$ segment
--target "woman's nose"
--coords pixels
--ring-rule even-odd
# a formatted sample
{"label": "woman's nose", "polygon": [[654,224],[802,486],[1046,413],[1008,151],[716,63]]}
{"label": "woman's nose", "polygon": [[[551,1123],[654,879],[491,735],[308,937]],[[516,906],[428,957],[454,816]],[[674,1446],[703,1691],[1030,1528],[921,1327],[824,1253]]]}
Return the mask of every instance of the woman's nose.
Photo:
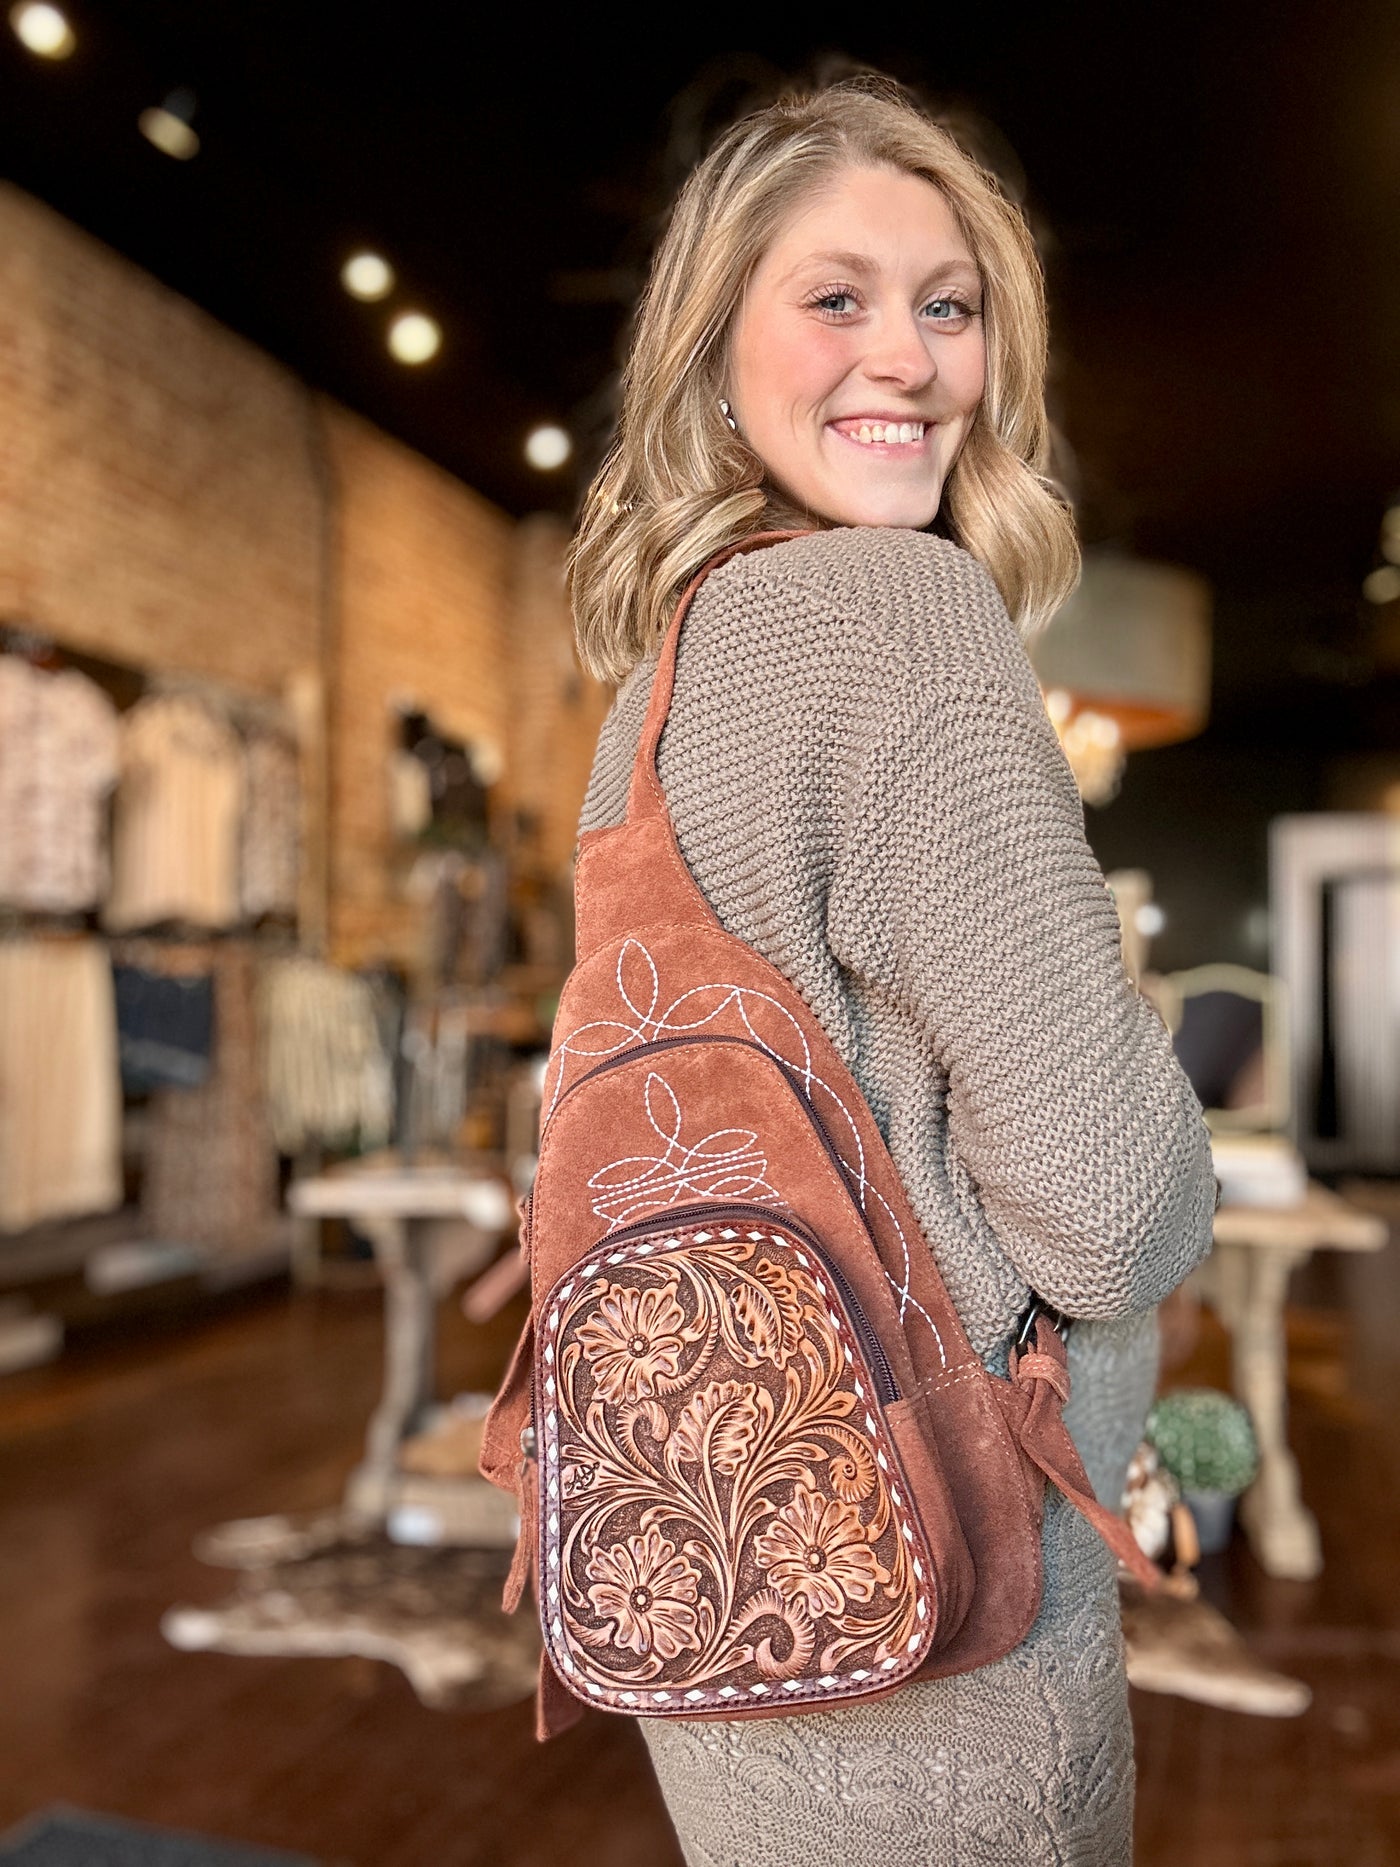
{"label": "woman's nose", "polygon": [[865,371],[872,379],[895,382],[906,388],[922,388],[937,377],[936,364],[917,322],[911,318],[900,318],[883,324],[877,339],[865,357]]}

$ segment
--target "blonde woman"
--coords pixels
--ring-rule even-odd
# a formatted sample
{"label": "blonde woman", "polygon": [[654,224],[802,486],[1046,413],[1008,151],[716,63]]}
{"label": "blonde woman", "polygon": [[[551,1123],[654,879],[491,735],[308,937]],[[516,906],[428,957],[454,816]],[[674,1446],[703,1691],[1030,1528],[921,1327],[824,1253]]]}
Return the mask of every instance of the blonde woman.
{"label": "blonde woman", "polygon": [[[618,441],[590,492],[571,560],[571,590],[583,660],[620,690],[600,736],[581,828],[618,823],[660,639],[680,587],[715,549],[758,530],[799,527],[804,535],[733,558],[704,582],[685,625],[658,767],[683,854],[719,919],[793,980],[854,1072],[885,1136],[976,1350],[999,1372],[1032,1290],[1071,1316],[1072,1429],[1101,1496],[1115,1503],[1152,1393],[1156,1348],[1151,1310],[1208,1248],[1214,1190],[1206,1129],[1160,1020],[1125,977],[1115,908],[1085,838],[1079,797],[1042,704],[1023,644],[1073,585],[1078,560],[1070,517],[1045,477],[1045,319],[1040,271],[1024,222],[987,175],[891,85],[856,81],[776,104],[731,128],[688,182],[662,241],[631,345]],[[751,1723],[641,1720],[690,1867],[1117,1865],[1131,1859],[1132,1748],[1112,1561],[1091,1527],[1052,1488],[1046,1504],[1044,1604],[1029,1637],[998,1664],[867,1704]]]}

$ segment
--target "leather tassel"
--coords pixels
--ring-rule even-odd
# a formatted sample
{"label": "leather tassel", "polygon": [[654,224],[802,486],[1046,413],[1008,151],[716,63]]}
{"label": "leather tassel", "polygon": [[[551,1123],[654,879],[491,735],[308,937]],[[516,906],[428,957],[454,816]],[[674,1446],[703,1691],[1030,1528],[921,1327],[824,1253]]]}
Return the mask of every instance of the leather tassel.
{"label": "leather tassel", "polygon": [[538,1479],[536,1462],[529,1458],[522,1460],[519,1500],[520,1527],[512,1560],[503,1588],[502,1605],[505,1612],[511,1614],[517,1610],[532,1570],[538,1511]]}
{"label": "leather tassel", "polygon": [[1163,1571],[1143,1553],[1125,1520],[1098,1500],[1061,1414],[1070,1390],[1065,1348],[1058,1334],[1043,1320],[1037,1324],[1036,1349],[1013,1357],[1011,1371],[1014,1383],[1031,1389],[1031,1401],[1020,1436],[1023,1450],[1097,1530],[1116,1557],[1149,1593],[1162,1588]]}
{"label": "leather tassel", "polygon": [[541,1654],[536,1703],[536,1737],[541,1743],[572,1727],[581,1719],[584,1709],[582,1702],[571,1695],[560,1680],[546,1651]]}

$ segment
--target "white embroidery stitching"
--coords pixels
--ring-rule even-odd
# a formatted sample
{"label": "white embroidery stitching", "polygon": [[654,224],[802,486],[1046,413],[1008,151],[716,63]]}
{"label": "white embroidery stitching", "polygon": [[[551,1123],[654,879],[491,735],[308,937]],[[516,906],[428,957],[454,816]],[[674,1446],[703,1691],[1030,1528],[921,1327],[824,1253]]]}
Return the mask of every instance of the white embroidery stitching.
{"label": "white embroidery stitching", "polygon": [[[688,988],[656,1015],[661,988],[656,962],[643,942],[629,935],[619,947],[615,971],[619,998],[634,1020],[595,1019],[577,1027],[556,1045],[551,1057],[554,1079],[552,1091],[548,1087],[543,1126],[547,1125],[562,1094],[570,1056],[602,1060],[638,1043],[691,1032],[713,1023],[733,1005],[750,1039],[801,1078],[806,1098],[816,1111],[813,1088],[821,1089],[844,1119],[856,1157],[850,1161],[833,1138],[833,1144],[861,1211],[867,1211],[867,1193],[873,1195],[886,1214],[900,1245],[903,1281],[884,1271],[898,1299],[901,1323],[912,1306],[930,1328],[945,1366],[947,1358],[940,1332],[925,1307],[911,1294],[912,1260],[907,1239],[892,1207],[866,1175],[864,1149],[856,1122],[843,1099],[813,1068],[810,1049],[800,1023],[780,1000],[760,990],[729,982],[713,982]],[[774,1047],[754,1027],[747,1001],[774,1008],[796,1036],[801,1062]],[[708,992],[722,995],[710,1009],[688,1020],[676,1016],[686,1001]],[[615,1038],[594,1048],[577,1041],[587,1033],[615,1033]],[[629,984],[623,968],[640,957],[646,972]],[[645,995],[645,1008],[637,1001]]]}
{"label": "white embroidery stitching", "polygon": [[713,1131],[688,1145],[681,1143],[682,1115],[680,1103],[670,1084],[656,1071],[648,1072],[643,1092],[648,1122],[663,1144],[660,1155],[619,1157],[594,1173],[587,1184],[596,1195],[591,1207],[594,1215],[608,1221],[609,1233],[633,1218],[670,1208],[688,1199],[785,1204],[764,1177],[768,1163],[755,1130],[734,1128]]}

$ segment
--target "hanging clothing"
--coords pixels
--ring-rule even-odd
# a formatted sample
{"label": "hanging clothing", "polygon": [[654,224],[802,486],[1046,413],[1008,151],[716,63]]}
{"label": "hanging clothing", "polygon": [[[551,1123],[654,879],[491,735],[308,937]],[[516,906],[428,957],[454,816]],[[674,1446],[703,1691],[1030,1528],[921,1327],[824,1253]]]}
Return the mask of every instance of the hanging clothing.
{"label": "hanging clothing", "polygon": [[[277,1160],[263,1096],[257,1053],[256,974],[253,950],[244,942],[227,942],[212,948],[202,957],[213,973],[216,1041],[209,1076],[201,1086],[157,1091],[151,1098],[142,1199],[143,1214],[152,1236],[160,1241],[209,1247],[226,1256],[253,1255],[266,1248],[279,1209]],[[178,948],[171,963],[180,964]]]}
{"label": "hanging clothing", "polygon": [[113,970],[121,1076],[124,1090],[138,1094],[159,1088],[191,1088],[205,1081],[210,1074],[214,1029],[213,978],[208,974],[177,978],[145,967],[114,963]]}
{"label": "hanging clothing", "polygon": [[47,672],[16,656],[0,656],[0,904],[38,912],[73,913],[96,907],[107,887],[106,800],[118,776],[118,720],[115,706],[94,682],[75,670]]}
{"label": "hanging clothing", "polygon": [[121,1101],[112,977],[105,944],[97,940],[64,938],[0,941],[0,1229],[16,1230],[45,1221],[111,1209],[122,1203]]}
{"label": "hanging clothing", "polygon": [[270,961],[263,970],[260,993],[260,1019],[265,1090],[278,1147],[285,1154],[295,1154],[312,1140],[368,1148],[386,1143],[393,1123],[393,1061],[381,1041],[375,993],[369,981],[303,956]]}
{"label": "hanging clothing", "polygon": [[[405,1062],[401,1107],[400,1138],[404,1145],[449,1150],[457,1144],[467,1112],[472,1030],[470,1008],[444,994],[428,1000],[420,1000],[407,1008],[402,1043]],[[473,1086],[480,1091],[479,1080]]]}
{"label": "hanging clothing", "polygon": [[241,841],[241,904],[243,916],[250,921],[268,915],[295,917],[297,907],[300,836],[300,803],[297,747],[283,735],[264,728],[255,728],[245,736],[245,786]]}
{"label": "hanging clothing", "polygon": [[244,754],[239,736],[205,704],[189,694],[167,694],[142,700],[122,718],[121,776],[116,803],[112,892],[103,915],[106,926],[116,932],[172,920],[214,929],[230,927],[239,920],[239,836],[244,784]]}
{"label": "hanging clothing", "polygon": [[431,775],[426,765],[409,751],[397,750],[390,755],[390,816],[394,836],[409,842],[420,838],[431,823],[433,806]]}

